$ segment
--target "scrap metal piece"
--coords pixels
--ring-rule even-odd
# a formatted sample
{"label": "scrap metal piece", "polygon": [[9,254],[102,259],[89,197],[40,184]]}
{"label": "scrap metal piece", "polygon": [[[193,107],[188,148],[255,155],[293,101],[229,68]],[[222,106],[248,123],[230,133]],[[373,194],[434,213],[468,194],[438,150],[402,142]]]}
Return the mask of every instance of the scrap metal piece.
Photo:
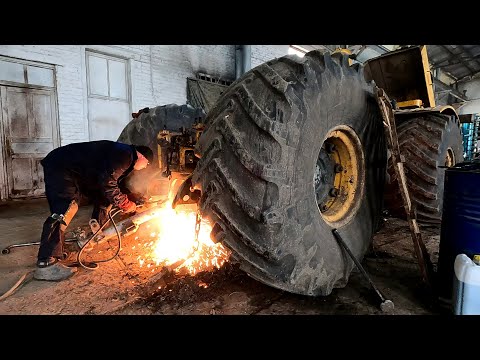
{"label": "scrap metal piece", "polygon": [[192,174],[185,179],[185,180],[180,186],[172,202],[172,210],[179,204],[197,204],[201,196],[201,191],[197,189],[193,189],[192,180]]}

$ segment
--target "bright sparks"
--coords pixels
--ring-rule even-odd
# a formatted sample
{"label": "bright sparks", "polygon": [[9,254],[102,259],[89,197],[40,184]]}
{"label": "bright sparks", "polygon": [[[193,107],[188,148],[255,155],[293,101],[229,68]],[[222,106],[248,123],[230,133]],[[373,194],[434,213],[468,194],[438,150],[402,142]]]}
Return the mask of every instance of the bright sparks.
{"label": "bright sparks", "polygon": [[143,243],[136,246],[139,248],[144,247],[146,251],[146,258],[138,258],[141,267],[148,266],[153,263],[156,266],[173,266],[178,273],[181,270],[186,270],[189,274],[193,275],[201,271],[209,271],[215,268],[220,268],[228,259],[230,252],[219,243],[215,244],[210,238],[210,233],[212,228],[209,222],[202,218],[197,242],[195,240],[196,206],[191,210],[191,206],[180,206],[175,210],[171,208],[169,200],[158,212],[158,217],[148,222],[148,226],[145,235],[141,236]]}

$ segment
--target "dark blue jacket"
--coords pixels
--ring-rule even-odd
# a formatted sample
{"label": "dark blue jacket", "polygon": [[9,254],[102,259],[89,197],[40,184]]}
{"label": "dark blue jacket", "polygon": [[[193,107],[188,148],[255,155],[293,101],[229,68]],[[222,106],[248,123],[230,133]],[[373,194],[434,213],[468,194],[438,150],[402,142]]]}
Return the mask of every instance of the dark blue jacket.
{"label": "dark blue jacket", "polygon": [[41,162],[45,171],[52,171],[56,173],[60,176],[63,175],[74,179],[78,186],[79,191],[83,194],[87,195],[101,191],[112,205],[122,208],[128,204],[128,197],[119,189],[119,182],[127,176],[132,171],[138,155],[134,146],[107,140],[93,141],[69,144],[52,150]]}

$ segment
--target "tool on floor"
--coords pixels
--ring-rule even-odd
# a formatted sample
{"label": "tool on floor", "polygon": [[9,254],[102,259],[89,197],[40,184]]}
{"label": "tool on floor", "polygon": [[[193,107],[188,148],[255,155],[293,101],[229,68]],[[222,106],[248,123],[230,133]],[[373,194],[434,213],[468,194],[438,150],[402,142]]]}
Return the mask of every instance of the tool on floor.
{"label": "tool on floor", "polygon": [[[80,249],[85,248],[88,243],[93,244],[100,244],[106,241],[119,236],[119,232],[124,237],[137,231],[140,225],[155,218],[158,214],[158,210],[161,204],[154,202],[150,202],[137,206],[137,212],[129,215],[127,218],[117,223],[113,222],[113,217],[118,213],[118,209],[112,208],[109,212],[109,218],[101,228],[94,219],[90,220],[89,225],[91,230],[94,235],[90,237],[82,230],[80,229],[72,231],[73,237],[64,239],[66,243],[71,242],[76,242]],[[2,254],[9,254],[12,248],[40,245],[40,242],[27,242],[29,243],[13,244],[8,246],[2,250]],[[60,222],[60,217],[54,214],[56,219]],[[105,229],[110,222],[112,226]]]}
{"label": "tool on floor", "polygon": [[[69,239],[65,239],[65,242],[76,242],[80,249],[75,263],[68,265],[69,266],[81,266],[86,269],[93,270],[98,268],[98,262],[105,262],[116,258],[121,248],[121,235],[112,217],[122,211],[116,208],[113,208],[108,211],[109,218],[102,227],[96,228],[92,236],[87,239],[83,230],[79,233],[74,231],[76,237]],[[97,236],[101,231],[109,222],[111,221],[117,235],[119,243],[117,251],[111,258],[104,260],[98,260],[95,262],[86,262],[81,260],[81,256],[89,242],[93,240],[93,242],[98,242]],[[0,296],[0,302],[13,294],[17,290],[28,282],[33,279],[33,274],[34,270],[31,270],[22,275],[22,276],[9,290]],[[40,245],[40,242],[31,242],[29,243],[17,244],[11,245],[1,251],[4,255],[10,253],[10,248],[35,245]],[[64,253],[64,258],[65,260],[69,254]]]}
{"label": "tool on floor", "polygon": [[[8,246],[3,249],[2,250],[2,254],[9,254],[12,248],[21,247],[23,247],[35,245],[40,245],[40,242],[27,242],[29,243],[13,244]],[[77,240],[77,238],[74,238],[70,239],[65,239],[65,242],[76,242]]]}
{"label": "tool on floor", "polygon": [[22,286],[28,282],[29,281],[33,279],[33,270],[31,270],[22,275],[18,281],[6,292],[0,296],[0,301],[4,300],[5,299],[11,295]]}
{"label": "tool on floor", "polygon": [[[122,247],[122,237],[132,234],[138,230],[140,225],[155,218],[159,215],[159,209],[161,204],[152,201],[137,206],[138,212],[131,214],[125,219],[117,223],[114,221],[114,217],[122,211],[120,209],[112,207],[108,212],[109,219],[100,227],[97,221],[88,222],[94,235],[87,237],[84,230],[77,231],[73,231],[74,238],[65,239],[65,242],[76,242],[80,249],[77,255],[76,261],[68,266],[80,266],[86,269],[91,270],[97,269],[100,262],[107,262],[116,259]],[[119,240],[117,250],[113,256],[107,259],[97,260],[94,262],[87,262],[81,259],[83,253],[92,250],[92,245],[102,243],[115,237]],[[22,286],[32,279],[33,270],[26,272],[14,285],[14,286],[5,293],[0,296],[0,302],[11,295]],[[11,248],[35,245],[40,245],[40,242],[28,242],[30,243],[14,244],[2,249],[2,254],[9,254]],[[199,223],[199,218],[197,213],[196,236],[198,238]],[[62,223],[63,219],[55,214],[54,219]],[[108,227],[105,231],[104,229],[110,222],[113,227]],[[64,259],[68,254],[64,252]]]}
{"label": "tool on floor", "polygon": [[391,312],[394,308],[394,303],[390,300],[385,297],[375,285],[370,278],[360,263],[355,257],[354,255],[343,240],[336,228],[331,231],[336,239],[347,252],[352,259],[359,270],[372,287],[380,300],[380,308],[382,312]]}

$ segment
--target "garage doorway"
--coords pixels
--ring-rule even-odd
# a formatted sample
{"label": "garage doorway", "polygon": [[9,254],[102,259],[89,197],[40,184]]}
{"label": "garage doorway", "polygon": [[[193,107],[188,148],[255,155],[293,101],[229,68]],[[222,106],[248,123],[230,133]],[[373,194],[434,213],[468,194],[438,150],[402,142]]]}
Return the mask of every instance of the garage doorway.
{"label": "garage doorway", "polygon": [[37,63],[1,57],[0,62],[0,147],[0,159],[2,165],[0,169],[0,194],[2,199],[28,198],[41,197],[45,195],[45,187],[43,175],[43,169],[40,162],[50,151],[59,146],[59,137],[55,69],[53,65]]}

